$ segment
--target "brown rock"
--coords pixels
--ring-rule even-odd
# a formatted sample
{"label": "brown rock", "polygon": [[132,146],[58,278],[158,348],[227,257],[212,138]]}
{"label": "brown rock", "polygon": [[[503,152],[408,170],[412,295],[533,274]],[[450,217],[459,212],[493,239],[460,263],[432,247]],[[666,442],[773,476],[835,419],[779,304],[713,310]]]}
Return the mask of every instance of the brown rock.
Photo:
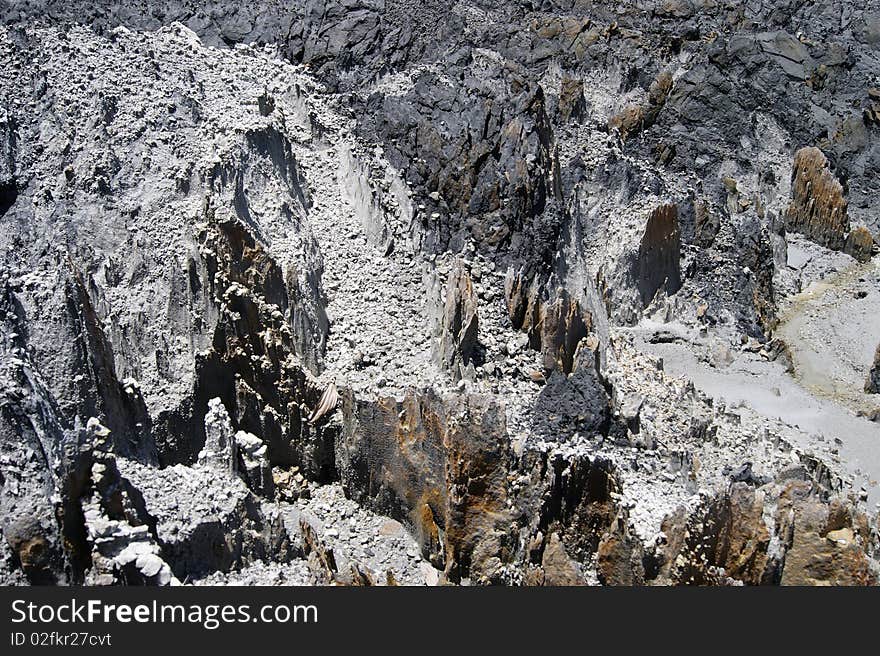
{"label": "brown rock", "polygon": [[583,578],[577,565],[566,552],[564,545],[558,534],[554,532],[550,537],[544,549],[542,564],[544,574],[543,585],[548,586],[578,586],[584,584]]}
{"label": "brown rock", "polygon": [[582,310],[578,302],[570,297],[563,290],[559,288],[555,302],[543,305],[541,309],[540,332],[541,349],[543,354],[544,366],[548,370],[557,369],[565,373],[571,373],[576,352],[579,342],[588,335],[592,326],[592,320],[590,314]]}
{"label": "brown rock", "polygon": [[778,533],[787,539],[784,567],[780,581],[782,585],[876,585],[877,573],[872,569],[871,562],[862,545],[867,536],[867,522],[848,500],[838,499],[826,504],[812,492],[810,485],[804,482],[791,482],[780,495],[777,513]]}
{"label": "brown rock", "polygon": [[558,532],[565,543],[567,554],[581,563],[596,552],[603,535],[612,531],[612,527],[622,514],[613,496],[619,491],[613,464],[607,460],[582,456],[567,458],[557,456],[549,462],[535,463],[534,469],[542,473],[533,477],[531,489],[539,491],[542,503],[539,511],[528,515],[538,514],[540,525],[548,527],[545,533]]}
{"label": "brown rock", "polygon": [[559,100],[559,114],[566,123],[570,120],[579,118],[583,115],[586,106],[583,93],[584,89],[582,80],[565,75],[562,79]]}
{"label": "brown rock", "polygon": [[835,250],[843,250],[850,223],[847,214],[847,204],[841,184],[830,170],[827,158],[817,147],[804,147],[797,152],[794,159],[792,185],[792,198],[787,212],[786,225],[788,230],[801,233],[817,243]]}
{"label": "brown rock", "polygon": [[318,535],[314,527],[305,519],[300,518],[300,531],[302,536],[303,548],[311,569],[326,582],[332,582],[338,574],[337,563],[332,549],[328,547]]}
{"label": "brown rock", "polygon": [[401,403],[392,398],[381,398],[376,401],[357,401],[348,390],[343,396],[344,429],[336,449],[338,467],[343,485],[353,498],[408,525],[414,533],[427,557],[454,582],[468,576],[479,582],[492,582],[500,565],[510,560],[513,526],[507,503],[507,477],[510,454],[504,412],[491,398],[473,395],[440,397],[432,391],[408,394]]}
{"label": "brown rock", "polygon": [[[867,546],[872,538],[867,517],[846,498],[839,497],[826,501],[815,492],[815,483],[804,480],[788,480],[756,488],[746,483],[733,483],[725,493],[717,495],[689,514],[682,507],[666,518],[661,526],[666,540],[656,551],[656,576],[650,577],[660,583],[714,585],[741,583],[752,585],[782,584],[787,585],[864,585],[877,583],[876,565],[867,554]],[[768,510],[775,507],[775,520],[768,525],[765,519]],[[604,551],[612,554],[615,545],[611,543]],[[770,550],[771,540],[776,546]]]}
{"label": "brown rock", "polygon": [[744,483],[734,483],[725,493],[718,495],[686,517],[682,508],[666,518],[662,526],[667,542],[661,553],[660,576],[674,583],[704,585],[722,584],[734,580],[753,585],[769,582],[768,553],[770,535],[763,518],[765,494]]}
{"label": "brown rock", "polygon": [[874,240],[872,235],[868,229],[862,226],[859,226],[852,229],[847,237],[844,248],[845,252],[861,262],[867,262],[872,257],[874,245]]}
{"label": "brown rock", "polygon": [[664,105],[673,85],[672,75],[663,70],[651,85],[647,100],[641,104],[632,104],[625,107],[619,112],[611,117],[608,122],[608,127],[619,132],[621,138],[625,141],[632,136],[653,125]]}
{"label": "brown rock", "polygon": [[732,485],[728,496],[724,500],[719,509],[724,521],[720,525],[713,560],[725,569],[727,575],[739,580],[752,583],[759,583],[763,579],[768,559],[767,554],[770,538],[769,532],[763,519],[764,493],[758,491],[743,482]]}
{"label": "brown rock", "polygon": [[533,279],[527,283],[521,271],[515,274],[511,271],[506,278],[505,289],[508,310],[513,326],[529,335],[531,347],[542,351],[544,367],[549,370],[557,369],[565,373],[571,373],[577,348],[581,340],[589,335],[593,327],[592,314],[560,287],[555,290],[553,300],[549,299],[544,286],[539,284]]}
{"label": "brown rock", "polygon": [[874,102],[863,110],[863,118],[866,123],[871,124],[880,125],[880,103]]}
{"label": "brown rock", "polygon": [[528,564],[525,568],[523,574],[523,585],[527,587],[535,587],[544,585],[545,575],[543,568],[540,566],[532,564]]}
{"label": "brown rock", "polygon": [[830,540],[810,531],[796,531],[790,548],[788,549],[781,584],[786,585],[815,585],[819,586],[838,585],[874,585],[877,581],[870,568],[870,562],[864,552],[855,544],[844,541]]}
{"label": "brown rock", "polygon": [[606,585],[625,586],[644,585],[643,550],[641,542],[630,536],[623,530],[619,529],[605,535],[599,545],[597,553],[597,567],[600,581]]}
{"label": "brown rock", "polygon": [[644,110],[642,106],[633,104],[627,106],[608,120],[608,128],[618,131],[621,137],[624,141],[641,131],[644,126]]}

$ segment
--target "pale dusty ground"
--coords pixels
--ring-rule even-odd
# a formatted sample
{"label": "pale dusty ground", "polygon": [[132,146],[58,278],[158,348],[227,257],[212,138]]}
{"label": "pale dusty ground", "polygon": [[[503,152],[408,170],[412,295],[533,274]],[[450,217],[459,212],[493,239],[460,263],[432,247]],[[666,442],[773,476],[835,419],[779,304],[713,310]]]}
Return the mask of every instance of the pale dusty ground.
{"label": "pale dusty ground", "polygon": [[862,265],[847,257],[827,252],[794,239],[789,247],[789,268],[801,277],[803,291],[784,300],[776,335],[784,340],[790,349],[795,370],[791,376],[781,364],[723,342],[714,336],[702,337],[694,330],[673,323],[662,327],[680,338],[671,343],[652,344],[648,339],[660,326],[644,320],[635,331],[640,348],[663,358],[665,372],[691,379],[700,391],[741,409],[782,423],[787,437],[807,451],[825,452],[855,479],[856,487],[865,485],[870,503],[880,503],[880,425],[856,414],[880,407],[880,396],[864,394],[864,381],[876,347],[880,340],[880,325],[876,309],[880,304],[880,266],[874,261]]}

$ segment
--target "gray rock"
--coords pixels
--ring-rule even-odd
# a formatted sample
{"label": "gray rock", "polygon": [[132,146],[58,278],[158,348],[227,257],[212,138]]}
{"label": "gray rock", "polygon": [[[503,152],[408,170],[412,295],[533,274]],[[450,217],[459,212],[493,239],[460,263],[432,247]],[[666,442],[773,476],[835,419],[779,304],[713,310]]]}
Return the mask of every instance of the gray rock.
{"label": "gray rock", "polygon": [[473,360],[478,339],[479,324],[477,299],[470,276],[462,260],[458,259],[454,263],[447,282],[447,290],[440,330],[438,360],[443,366],[454,371],[457,376],[461,376],[461,371]]}
{"label": "gray rock", "polygon": [[[780,302],[825,274],[823,288],[834,288],[876,252],[878,155],[877,11],[853,2],[723,4],[676,0],[575,3],[348,1],[195,2],[137,3],[40,0],[0,5],[0,582],[69,584],[280,583],[685,583],[874,582],[878,571],[862,494],[850,504],[834,496],[878,472],[871,457],[854,464],[849,436],[823,434],[821,442],[776,419],[785,395],[729,409],[700,376],[707,358],[723,383],[748,368],[758,390],[765,376],[780,376],[773,347],[759,349],[778,327]],[[816,404],[871,416],[862,388],[863,363],[843,394]],[[810,238],[808,263],[786,267],[795,230]],[[677,356],[694,363],[680,379],[663,371]],[[816,553],[831,563],[819,576],[809,563]],[[798,342],[789,348],[795,376]]]}

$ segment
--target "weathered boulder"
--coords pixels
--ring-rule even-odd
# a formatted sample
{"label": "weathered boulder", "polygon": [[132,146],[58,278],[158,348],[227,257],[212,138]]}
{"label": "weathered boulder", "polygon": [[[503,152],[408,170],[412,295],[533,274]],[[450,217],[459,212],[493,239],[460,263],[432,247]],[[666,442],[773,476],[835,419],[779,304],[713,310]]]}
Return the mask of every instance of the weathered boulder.
{"label": "weathered boulder", "polygon": [[771,61],[777,65],[789,76],[798,80],[806,80],[809,76],[811,67],[813,63],[804,44],[793,35],[781,30],[773,32],[762,32],[756,35],[757,46],[767,55]]}
{"label": "weathered boulder", "polygon": [[870,369],[865,385],[865,391],[874,394],[880,394],[880,346],[879,344],[875,352],[874,360]]}
{"label": "weathered boulder", "polygon": [[630,104],[609,118],[608,124],[609,128],[617,131],[620,135],[621,139],[625,141],[645,129],[653,125],[665,104],[673,85],[672,75],[666,71],[662,71],[652,83],[645,101],[639,104]]}
{"label": "weathered boulder", "polygon": [[846,499],[832,499],[831,503],[824,503],[813,494],[808,483],[794,482],[788,485],[780,495],[777,513],[777,532],[786,542],[785,560],[780,583],[786,585],[875,585],[879,582],[876,564],[872,562],[865,550],[871,539],[867,518]]}

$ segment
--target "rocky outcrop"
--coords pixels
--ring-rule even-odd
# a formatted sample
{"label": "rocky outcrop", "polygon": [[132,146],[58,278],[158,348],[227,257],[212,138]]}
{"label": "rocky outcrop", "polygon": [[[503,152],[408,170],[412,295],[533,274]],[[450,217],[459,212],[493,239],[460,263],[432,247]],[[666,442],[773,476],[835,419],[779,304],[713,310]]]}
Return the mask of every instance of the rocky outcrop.
{"label": "rocky outcrop", "polygon": [[552,370],[533,407],[531,429],[535,435],[552,442],[561,440],[567,431],[575,431],[583,435],[608,435],[612,427],[612,406],[609,394],[611,385],[600,375],[596,337],[582,339],[574,357],[572,369],[567,373],[560,367]]}
{"label": "rocky outcrop", "polygon": [[874,394],[880,394],[880,345],[878,345],[865,385],[865,391]]}
{"label": "rocky outcrop", "polygon": [[778,534],[785,538],[785,562],[780,581],[781,585],[877,585],[878,573],[865,551],[872,540],[867,518],[846,499],[834,499],[829,503],[823,503],[812,495],[808,485],[791,483],[780,495],[777,518]]}
{"label": "rocky outcrop", "polygon": [[[3,423],[2,444],[4,464],[2,473],[3,493],[0,498],[4,514],[3,535],[29,581],[34,584],[71,583],[98,585],[117,584],[170,584],[176,581],[157,541],[142,517],[138,493],[120,475],[109,430],[92,417],[84,426],[62,431],[59,424],[57,407],[44,388],[37,387],[30,403],[22,407],[12,396],[3,401],[3,417],[14,424]],[[16,448],[27,450],[26,457],[14,464],[9,459]],[[37,379],[33,369],[26,365],[20,369],[24,381]],[[15,426],[15,433],[7,432]]]}
{"label": "rocky outcrop", "polygon": [[[18,330],[19,334],[27,336],[27,349],[33,365],[45,376],[44,381],[58,408],[58,419],[65,428],[84,423],[91,417],[100,418],[110,430],[116,453],[154,464],[158,459],[152,424],[139,384],[133,379],[120,377],[117,372],[115,351],[107,331],[107,326],[100,317],[89,291],[95,287],[94,280],[75,268],[70,260],[59,256],[57,269],[50,286],[29,289],[13,283],[9,290],[13,295],[23,323],[28,323],[38,316],[53,316],[52,322],[41,323],[40,329]],[[69,348],[58,350],[55,339],[69,344]]]}
{"label": "rocky outcrop", "polygon": [[641,238],[632,273],[637,285],[642,304],[646,306],[650,304],[659,289],[663,288],[667,294],[674,294],[681,286],[680,257],[681,257],[680,232],[677,206],[670,204],[657,207],[650,213]]}
{"label": "rocky outcrop", "polygon": [[[3,538],[18,566],[30,582],[37,584],[64,583],[69,580],[63,539],[57,529],[53,496],[57,487],[53,470],[54,461],[64,435],[52,397],[40,382],[32,368],[22,361],[14,361],[24,352],[7,342],[1,359],[2,383],[0,395],[0,446],[2,450],[0,500],[3,520],[0,526]],[[81,554],[75,560],[80,574],[87,564],[87,554]],[[5,313],[13,310],[8,304],[4,306]],[[83,537],[79,534],[77,542],[82,542]],[[71,534],[77,530],[72,526]]]}
{"label": "rocky outcrop", "polygon": [[614,115],[608,121],[608,127],[620,134],[621,139],[625,141],[653,125],[661,111],[672,88],[673,82],[672,76],[666,71],[662,71],[651,84],[645,102],[638,104],[630,104]]}
{"label": "rocky outcrop", "polygon": [[528,451],[520,458],[513,476],[517,492],[515,506],[520,514],[521,534],[527,548],[521,556],[524,583],[531,585],[581,585],[588,582],[588,563],[595,557],[606,532],[612,531],[621,510],[616,500],[620,490],[613,464],[606,459],[567,455],[561,452]]}
{"label": "rocky outcrop", "polygon": [[804,147],[795,154],[792,177],[792,200],[786,215],[786,225],[789,230],[802,233],[815,242],[834,250],[844,250],[863,262],[872,256],[873,240],[869,232],[863,227],[857,228],[851,232],[847,209],[848,205],[842,185],[830,170],[828,161],[822,151],[815,147]]}
{"label": "rocky outcrop", "polygon": [[801,232],[817,243],[835,250],[842,250],[849,228],[847,205],[842,186],[830,170],[827,158],[817,147],[804,147],[796,153],[793,165],[792,182],[792,201],[787,214],[787,229],[797,232]]}
{"label": "rocky outcrop", "polygon": [[[214,571],[227,571],[260,560],[285,562],[295,553],[278,509],[261,503],[244,481],[268,497],[273,491],[266,479],[268,467],[248,467],[252,455],[245,450],[251,440],[243,433],[233,434],[230,419],[222,405],[214,398],[206,422],[206,442],[195,467],[177,465],[158,470],[130,461],[119,461],[119,471],[137,496],[140,515],[161,547],[161,552],[176,576],[181,580]],[[170,498],[169,490],[178,491]]]}
{"label": "rocky outcrop", "polygon": [[748,585],[869,585],[878,583],[878,572],[869,555],[876,540],[864,516],[849,499],[837,496],[825,499],[809,481],[796,481],[765,484],[757,488],[747,483],[733,483],[727,492],[708,500],[689,517],[680,511],[668,517],[664,524],[665,543],[657,547],[658,580],[691,585],[744,583]]}
{"label": "rocky outcrop", "polygon": [[202,233],[202,252],[212,295],[219,308],[219,318],[211,348],[197,360],[198,377],[195,397],[204,409],[196,408],[193,417],[205,416],[208,398],[218,397],[231,409],[235,428],[260,437],[268,448],[266,456],[270,465],[298,465],[318,480],[332,476],[334,428],[327,415],[310,423],[308,419],[319,405],[323,391],[312,380],[310,373],[300,360],[291,324],[296,324],[300,306],[297,302],[296,281],[290,278],[285,282],[281,269],[242,225],[234,221],[206,225]]}
{"label": "rocky outcrop", "polygon": [[[876,13],[853,2],[759,3],[632,2],[550,3],[307,0],[289,3],[167,1],[158,11],[144,3],[39,0],[0,6],[0,526],[0,583],[171,584],[196,580],[376,584],[439,582],[575,585],[874,583],[878,536],[862,513],[875,489],[861,490],[847,448],[764,413],[726,406],[663,370],[691,357],[723,377],[726,362],[744,357],[761,373],[778,302],[835,256],[786,237],[786,229],[865,261],[875,252],[877,162]],[[797,153],[790,185],[792,144],[816,144]]]}
{"label": "rocky outcrop", "polygon": [[121,398],[138,399],[138,391],[117,381],[101,350],[107,347],[88,306],[72,315],[83,318],[82,341],[86,370],[94,373],[95,389],[103,392],[95,397],[83,396],[83,401],[117,402],[105,415],[114,419],[121,434],[115,438],[94,416],[67,429],[64,415],[31,359],[22,323],[23,308],[6,282],[0,302],[2,345],[0,352],[0,374],[4,392],[0,425],[0,446],[3,463],[0,500],[4,516],[2,534],[31,583],[145,583],[166,584],[174,581],[170,569],[160,556],[161,550],[138,515],[135,498],[120,476],[116,464],[116,450],[154,463],[155,453],[143,448],[141,424],[129,423],[132,408],[143,412],[143,403],[126,405]]}
{"label": "rocky outcrop", "polygon": [[[367,241],[375,246],[387,256],[395,247],[395,236],[386,216],[386,211],[392,207],[395,211],[403,213],[398,200],[393,192],[389,194],[383,193],[390,185],[385,185],[386,189],[375,189],[371,184],[369,167],[357,158],[350,150],[346,149],[342,152],[341,163],[342,167],[340,184],[347,199],[356,212]],[[383,203],[387,203],[391,206],[386,208]]]}
{"label": "rocky outcrop", "polygon": [[[612,323],[633,325],[648,311],[654,311],[670,304],[685,282],[687,276],[682,270],[682,233],[678,204],[671,202],[660,202],[658,197],[645,201],[639,201],[626,211],[626,220],[620,222],[620,233],[609,239],[608,253],[597,267],[595,278],[597,288]],[[620,163],[617,171],[608,171],[609,184],[624,184],[619,193],[630,193],[631,181],[620,182],[619,176],[630,176],[634,174],[627,163]],[[689,233],[693,224],[688,220]]]}
{"label": "rocky outcrop", "polygon": [[[166,585],[179,583],[164,558],[162,549],[146,521],[139,491],[122,478],[108,438],[110,431],[91,418],[85,430],[77,431],[73,440],[66,442],[64,454],[65,510],[72,511],[72,516],[64,515],[68,526],[81,517],[86,536],[86,544],[90,551],[90,566],[86,572],[85,583],[89,585],[139,584]],[[72,556],[76,555],[77,541],[68,541]]]}
{"label": "rocky outcrop", "polygon": [[707,501],[700,509],[688,517],[680,511],[666,518],[663,529],[667,541],[659,550],[659,575],[680,584],[705,585],[736,580],[751,584],[772,583],[780,564],[770,552],[771,532],[764,520],[766,493],[745,483],[734,483],[727,492]]}
{"label": "rocky outcrop", "polygon": [[[556,157],[544,88],[489,57],[478,56],[470,65],[461,85],[444,87],[441,76],[428,72],[402,95],[375,96],[368,99],[365,110],[372,118],[358,126],[365,138],[385,143],[386,156],[410,184],[425,190],[415,219],[418,244],[423,252],[457,251],[470,239],[481,252],[509,254],[511,258],[532,262],[551,257],[561,221],[559,163]],[[484,85],[487,74],[509,81],[504,85]],[[514,112],[503,112],[501,106],[509,104],[516,108]]]}
{"label": "rocky outcrop", "polygon": [[442,366],[452,371],[454,377],[460,378],[465,367],[474,359],[478,338],[479,319],[477,299],[470,276],[461,260],[457,260],[451,269],[447,283],[446,300],[444,305],[437,357]]}
{"label": "rocky outcrop", "polygon": [[381,398],[374,402],[357,400],[350,393],[343,396],[344,429],[336,448],[338,470],[346,493],[373,509],[400,520],[412,529],[426,557],[452,581],[468,578],[482,582],[500,580],[502,564],[509,562],[515,546],[508,503],[507,478],[510,455],[503,410],[493,399],[479,396],[439,396],[430,391],[426,393],[411,393],[401,402],[391,398]]}
{"label": "rocky outcrop", "polygon": [[[511,268],[505,277],[505,295],[509,317],[514,328],[528,334],[530,346],[542,353],[544,367],[548,372],[557,369],[565,374],[571,373],[576,352],[581,341],[589,335],[593,328],[592,316],[581,301],[571,296],[563,287],[552,288],[552,282],[545,285],[540,284],[536,278],[527,279],[521,270],[515,273]],[[595,351],[599,340],[592,346]]]}
{"label": "rocky outcrop", "polygon": [[274,495],[274,483],[270,466],[267,457],[267,446],[257,437],[244,431],[233,432],[231,420],[219,397],[208,401],[208,411],[205,417],[205,426],[206,442],[199,454],[197,462],[199,466],[225,472],[226,474],[240,476],[250,490],[256,494],[271,499]]}

